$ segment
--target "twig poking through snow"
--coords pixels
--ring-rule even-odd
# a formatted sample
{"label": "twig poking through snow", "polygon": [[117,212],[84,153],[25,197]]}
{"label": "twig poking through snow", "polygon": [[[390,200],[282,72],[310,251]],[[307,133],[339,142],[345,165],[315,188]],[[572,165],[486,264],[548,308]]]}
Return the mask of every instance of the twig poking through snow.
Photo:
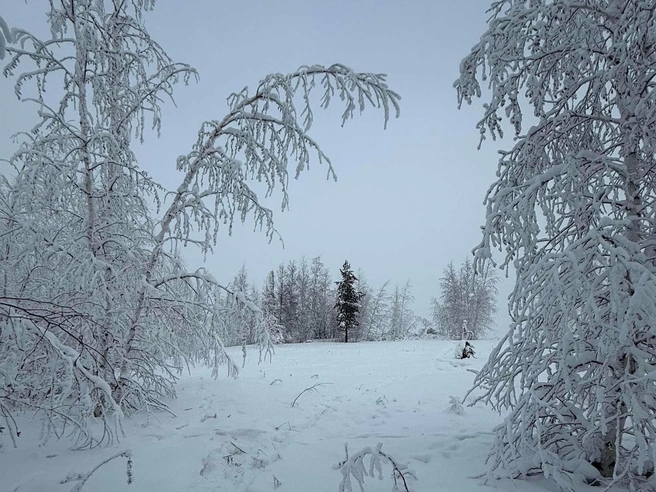
{"label": "twig poking through snow", "polygon": [[216,419],[217,417],[217,413],[213,414],[215,415],[207,415],[207,414],[201,418],[201,423],[207,421],[205,420],[211,419],[209,418]]}
{"label": "twig poking through snow", "polygon": [[318,391],[317,388],[318,387],[324,386],[332,383],[315,383],[314,385],[303,390],[294,400],[291,405],[293,407],[297,405],[297,401],[302,394],[309,391]]}
{"label": "twig poking through snow", "polygon": [[291,425],[289,421],[287,421],[275,427],[275,429],[276,431],[280,429],[283,425],[287,424],[289,427],[290,432],[291,430]]}
{"label": "twig poking through snow", "polygon": [[128,449],[111,456],[100,463],[87,473],[83,474],[76,474],[70,473],[59,483],[63,484],[74,481],[79,481],[71,490],[71,492],[79,492],[88,480],[100,467],[117,458],[122,457],[127,458],[127,466],[126,470],[127,478],[127,483],[131,484],[133,480],[132,471],[132,451]]}
{"label": "twig poking through snow", "polygon": [[239,452],[236,454],[245,454],[245,451],[239,447],[231,441],[232,446],[234,446],[234,448]]}

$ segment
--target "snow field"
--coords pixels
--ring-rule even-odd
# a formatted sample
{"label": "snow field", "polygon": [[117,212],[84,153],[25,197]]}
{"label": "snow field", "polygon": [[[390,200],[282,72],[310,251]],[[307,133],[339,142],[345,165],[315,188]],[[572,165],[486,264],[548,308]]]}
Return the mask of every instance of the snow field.
{"label": "snow field", "polygon": [[[125,449],[133,450],[133,485],[126,484],[126,458],[118,458],[101,467],[81,489],[90,492],[165,492],[202,491],[251,492],[337,492],[343,474],[332,466],[345,459],[345,442],[351,454],[365,447],[383,443],[382,450],[413,472],[417,479],[408,478],[413,492],[464,492],[489,489],[473,476],[483,474],[485,458],[492,441],[491,430],[502,418],[487,407],[466,407],[461,415],[450,410],[449,396],[463,396],[475,376],[470,370],[480,369],[496,341],[476,341],[477,359],[454,360],[454,342],[431,340],[343,344],[319,342],[278,346],[272,363],[256,364],[257,352],[251,349],[246,365],[237,380],[227,378],[211,379],[210,369],[198,368],[182,376],[178,384],[178,399],[169,402],[173,414],[139,415],[126,419],[125,429],[128,436],[113,446],[87,451],[71,451],[66,439],[39,446],[39,424],[22,418],[18,450],[5,446],[0,452],[0,491],[23,492],[70,491],[77,482],[59,483],[68,475],[88,472],[104,459]],[[552,490],[544,480],[494,483],[498,490],[535,491]],[[384,463],[383,480],[366,476],[365,490],[369,492],[392,491],[391,468]],[[231,349],[236,360],[241,356],[239,348]]]}

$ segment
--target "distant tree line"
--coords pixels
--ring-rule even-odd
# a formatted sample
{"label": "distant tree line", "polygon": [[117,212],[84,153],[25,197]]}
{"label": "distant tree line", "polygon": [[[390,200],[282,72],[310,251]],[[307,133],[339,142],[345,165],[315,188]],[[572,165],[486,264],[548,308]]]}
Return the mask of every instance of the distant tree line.
{"label": "distant tree line", "polygon": [[[276,341],[288,343],[325,339],[344,340],[344,333],[341,329],[336,308],[338,271],[333,273],[324,265],[321,256],[309,259],[304,257],[281,264],[267,274],[260,288],[250,280],[245,265],[238,273],[229,286],[232,291],[242,292],[262,310],[267,327]],[[363,271],[359,268],[356,273],[355,290],[363,294],[359,299],[359,310],[356,316],[356,323],[349,331],[349,341],[401,339],[425,333],[431,325],[430,321],[415,314],[412,309],[414,301],[409,280],[402,286],[389,287],[389,281],[378,287],[370,285]],[[250,331],[248,319],[244,319],[242,311],[234,311],[242,314],[233,319],[224,336],[230,345],[254,342],[255,333]],[[226,296],[224,302],[228,304],[235,302],[233,297]]]}
{"label": "distant tree line", "polygon": [[[410,282],[390,288],[389,280],[379,287],[371,286],[361,268],[353,273],[353,296],[348,302],[357,304],[357,310],[348,324],[348,341],[377,340],[393,340],[430,335],[441,338],[474,340],[486,336],[494,326],[498,276],[491,264],[487,264],[475,271],[473,263],[467,258],[458,269],[450,261],[439,280],[440,295],[432,298],[430,319],[419,316],[412,310],[414,299]],[[279,343],[305,342],[311,340],[345,340],[344,315],[340,310],[339,285],[344,279],[344,267],[333,275],[319,256],[309,259],[305,257],[283,263],[268,273],[260,287],[251,281],[244,265],[228,286],[231,292],[242,293],[244,297],[225,295],[220,303],[224,312],[230,316],[224,327],[223,339],[230,345],[257,343],[259,332],[254,329],[256,315],[249,309],[239,309],[246,298],[262,311],[265,324],[273,339]]]}

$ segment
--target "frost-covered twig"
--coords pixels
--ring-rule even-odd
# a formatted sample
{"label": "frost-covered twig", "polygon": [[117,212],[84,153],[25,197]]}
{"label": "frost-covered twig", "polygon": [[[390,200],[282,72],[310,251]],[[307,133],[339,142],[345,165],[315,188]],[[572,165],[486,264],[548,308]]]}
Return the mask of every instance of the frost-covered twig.
{"label": "frost-covered twig", "polygon": [[111,461],[124,456],[127,460],[126,469],[127,483],[131,484],[133,480],[132,471],[132,451],[128,449],[111,456],[101,462],[88,472],[83,474],[77,474],[69,473],[66,478],[60,481],[61,484],[70,483],[68,482],[79,481],[71,490],[71,492],[80,492],[83,486],[96,471],[101,467]]}
{"label": "frost-covered twig", "polygon": [[[393,481],[392,492],[401,492],[399,491],[411,492],[407,482],[408,477],[416,478],[413,472],[407,469],[407,466],[398,464],[396,460],[389,455],[381,451],[382,443],[378,443],[375,448],[370,447],[366,447],[349,457],[348,449],[348,445],[345,443],[345,450],[346,456],[345,460],[332,467],[340,470],[343,476],[338,489],[339,492],[353,492],[353,488],[351,478],[354,478],[358,484],[361,492],[364,492],[364,477],[367,476],[373,477],[376,471],[380,480],[383,479],[382,469],[384,460],[391,465]],[[364,464],[366,456],[370,456],[368,467]]]}
{"label": "frost-covered twig", "polygon": [[320,387],[324,386],[328,384],[333,384],[331,383],[316,383],[312,386],[307,388],[300,392],[291,404],[292,408],[293,407],[297,405],[297,401],[302,394],[309,391],[318,391],[317,388]]}

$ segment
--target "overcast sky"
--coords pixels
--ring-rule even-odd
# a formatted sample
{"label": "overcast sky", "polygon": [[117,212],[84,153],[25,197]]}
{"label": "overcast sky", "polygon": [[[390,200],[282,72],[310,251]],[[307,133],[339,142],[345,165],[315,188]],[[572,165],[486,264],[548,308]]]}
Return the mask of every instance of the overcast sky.
{"label": "overcast sky", "polygon": [[[317,112],[311,134],[332,160],[339,181],[326,181],[326,171],[315,165],[290,184],[290,209],[280,214],[279,202],[267,202],[275,211],[276,227],[284,239],[285,249],[277,240],[269,244],[263,233],[252,231],[252,224],[236,228],[231,238],[224,234],[206,265],[218,279],[228,282],[245,262],[252,281],[261,285],[266,273],[281,262],[320,255],[337,279],[340,264],[347,258],[355,270],[361,268],[374,288],[390,279],[391,285],[412,282],[416,313],[428,316],[430,298],[439,294],[438,281],[448,261],[462,262],[481,238],[480,227],[484,220],[483,196],[495,177],[498,148],[513,143],[488,141],[477,151],[479,133],[474,126],[481,114],[481,103],[458,110],[453,82],[457,78],[459,63],[484,31],[489,0],[352,0],[270,0],[158,0],[155,11],[146,16],[146,27],[174,60],[187,62],[199,70],[200,82],[177,89],[176,106],[166,105],[161,139],[152,136],[137,150],[142,166],[163,184],[175,189],[180,178],[175,169],[175,158],[189,150],[204,119],[221,119],[226,111],[226,96],[247,85],[254,87],[267,72],[291,72],[301,65],[343,63],[358,71],[387,73],[390,87],[401,94],[401,117],[383,130],[383,113],[370,109],[341,128],[338,111]],[[8,157],[14,147],[8,136],[29,125],[34,108],[14,101],[12,84],[5,78],[0,81],[0,157]],[[45,35],[46,0],[12,1],[3,2],[0,13],[9,23]],[[502,280],[498,326],[504,329],[508,322],[505,303],[511,281]],[[190,262],[202,261],[199,255],[189,254]]]}

